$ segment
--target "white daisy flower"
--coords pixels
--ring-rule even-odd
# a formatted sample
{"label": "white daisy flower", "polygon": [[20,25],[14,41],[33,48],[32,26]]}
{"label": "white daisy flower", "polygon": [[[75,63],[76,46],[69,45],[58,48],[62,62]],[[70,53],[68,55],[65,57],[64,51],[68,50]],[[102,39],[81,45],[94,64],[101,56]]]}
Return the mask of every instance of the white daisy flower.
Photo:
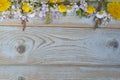
{"label": "white daisy flower", "polygon": [[31,18],[35,17],[36,15],[35,11],[31,12],[26,15]]}
{"label": "white daisy flower", "polygon": [[21,15],[20,18],[22,20],[26,20],[27,18],[27,16]]}
{"label": "white daisy flower", "polygon": [[78,7],[77,3],[74,3],[73,7],[74,11],[78,11],[79,9],[79,5]]}
{"label": "white daisy flower", "polygon": [[103,18],[103,22],[102,20],[103,25],[107,25],[110,21],[112,18],[109,13],[107,16]]}
{"label": "white daisy flower", "polygon": [[67,15],[71,16],[72,15],[73,15],[74,10],[73,6],[67,5]]}
{"label": "white daisy flower", "polygon": [[86,0],[81,0],[80,2],[80,6],[79,7],[84,11],[86,11],[88,6],[87,2],[84,1]]}
{"label": "white daisy flower", "polygon": [[101,19],[102,18],[106,17],[107,15],[108,14],[104,11],[100,11],[96,13],[96,17]]}
{"label": "white daisy flower", "polygon": [[4,18],[2,17],[0,17],[0,21],[3,21]]}
{"label": "white daisy flower", "polygon": [[4,11],[6,12],[2,12],[2,15],[3,19],[8,19],[11,14],[10,11]]}

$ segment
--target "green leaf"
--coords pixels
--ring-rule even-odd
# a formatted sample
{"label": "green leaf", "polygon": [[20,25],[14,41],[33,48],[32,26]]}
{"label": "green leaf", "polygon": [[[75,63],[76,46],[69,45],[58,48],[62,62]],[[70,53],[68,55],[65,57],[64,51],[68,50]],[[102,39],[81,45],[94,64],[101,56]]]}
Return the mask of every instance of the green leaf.
{"label": "green leaf", "polygon": [[66,0],[62,3],[65,5],[70,5],[70,1],[68,0]]}
{"label": "green leaf", "polygon": [[52,21],[52,15],[49,11],[48,13],[46,13],[45,23],[48,24],[50,24]]}
{"label": "green leaf", "polygon": [[103,8],[106,12],[107,10],[107,2],[108,4],[107,0],[104,0],[103,4]]}
{"label": "green leaf", "polygon": [[82,17],[82,12],[83,11],[80,10],[76,11],[77,17],[78,15],[81,19]]}
{"label": "green leaf", "polygon": [[63,16],[66,16],[67,12],[63,12]]}

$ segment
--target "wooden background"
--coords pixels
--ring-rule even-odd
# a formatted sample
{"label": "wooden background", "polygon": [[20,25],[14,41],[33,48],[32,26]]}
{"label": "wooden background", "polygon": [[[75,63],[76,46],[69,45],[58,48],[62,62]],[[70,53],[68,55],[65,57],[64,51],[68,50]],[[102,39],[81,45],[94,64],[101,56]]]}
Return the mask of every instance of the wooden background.
{"label": "wooden background", "polygon": [[42,22],[41,21],[37,19],[28,21],[27,26],[30,26],[24,31],[22,31],[21,25],[19,20],[9,20],[1,22],[0,23],[0,80],[120,80],[120,32],[119,21],[112,20],[110,24],[106,26],[102,26],[94,31],[93,26],[94,26],[92,20],[94,19],[80,19],[74,16],[70,17],[71,16],[66,16],[68,17],[61,18],[57,20],[54,20],[52,24],[41,24]]}
{"label": "wooden background", "polygon": [[120,36],[120,29],[107,29],[101,28],[94,30],[91,28],[72,28],[52,27],[27,27],[27,29],[23,32],[21,28],[19,27],[14,27],[10,26],[10,27],[1,26],[0,29],[0,80],[120,80]]}

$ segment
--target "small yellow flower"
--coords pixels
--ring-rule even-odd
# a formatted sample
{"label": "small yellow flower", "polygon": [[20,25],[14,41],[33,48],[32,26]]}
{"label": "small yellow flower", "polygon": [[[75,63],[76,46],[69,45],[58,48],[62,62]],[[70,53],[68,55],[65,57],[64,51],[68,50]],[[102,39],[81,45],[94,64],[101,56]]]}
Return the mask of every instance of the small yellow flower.
{"label": "small yellow flower", "polygon": [[65,0],[49,0],[50,3],[60,3],[64,1]]}
{"label": "small yellow flower", "polygon": [[60,3],[65,1],[64,0],[57,0],[56,3]]}
{"label": "small yellow flower", "polygon": [[118,20],[120,20],[120,2],[110,2],[112,3],[108,3],[107,6],[107,10],[109,14],[111,14],[112,17]]}
{"label": "small yellow flower", "polygon": [[0,12],[6,11],[6,10],[10,8],[11,4],[12,3],[8,0],[0,0]]}
{"label": "small yellow flower", "polygon": [[63,4],[62,4],[58,6],[58,10],[61,12],[66,12],[67,10],[66,6]]}
{"label": "small yellow flower", "polygon": [[88,6],[86,12],[89,14],[93,14],[96,10],[97,9],[93,6]]}
{"label": "small yellow flower", "polygon": [[67,8],[67,10],[72,10],[72,6],[68,5]]}
{"label": "small yellow flower", "polygon": [[22,10],[25,12],[30,12],[34,9],[26,2],[24,4],[23,2]]}
{"label": "small yellow flower", "polygon": [[50,3],[56,3],[56,0],[49,0]]}

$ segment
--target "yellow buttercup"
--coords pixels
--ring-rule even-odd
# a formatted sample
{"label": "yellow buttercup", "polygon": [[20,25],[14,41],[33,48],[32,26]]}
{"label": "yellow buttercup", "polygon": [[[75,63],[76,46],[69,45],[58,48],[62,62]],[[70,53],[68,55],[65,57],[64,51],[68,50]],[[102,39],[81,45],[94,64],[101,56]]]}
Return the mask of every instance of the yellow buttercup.
{"label": "yellow buttercup", "polygon": [[6,10],[10,8],[11,4],[12,3],[8,0],[0,0],[0,12],[6,11]]}
{"label": "yellow buttercup", "polygon": [[66,6],[63,4],[62,4],[58,6],[58,10],[61,12],[66,12],[67,10]]}
{"label": "yellow buttercup", "polygon": [[96,10],[97,9],[93,6],[88,6],[86,12],[89,14],[93,14]]}
{"label": "yellow buttercup", "polygon": [[25,12],[30,12],[34,9],[30,6],[29,5],[26,1],[24,4],[23,2],[22,10]]}
{"label": "yellow buttercup", "polygon": [[64,0],[49,0],[50,3],[59,3],[64,2]]}
{"label": "yellow buttercup", "polygon": [[60,3],[65,1],[64,0],[57,0],[56,3]]}
{"label": "yellow buttercup", "polygon": [[118,20],[120,20],[120,2],[110,2],[112,3],[108,3],[107,8],[108,13],[111,14],[112,17]]}

